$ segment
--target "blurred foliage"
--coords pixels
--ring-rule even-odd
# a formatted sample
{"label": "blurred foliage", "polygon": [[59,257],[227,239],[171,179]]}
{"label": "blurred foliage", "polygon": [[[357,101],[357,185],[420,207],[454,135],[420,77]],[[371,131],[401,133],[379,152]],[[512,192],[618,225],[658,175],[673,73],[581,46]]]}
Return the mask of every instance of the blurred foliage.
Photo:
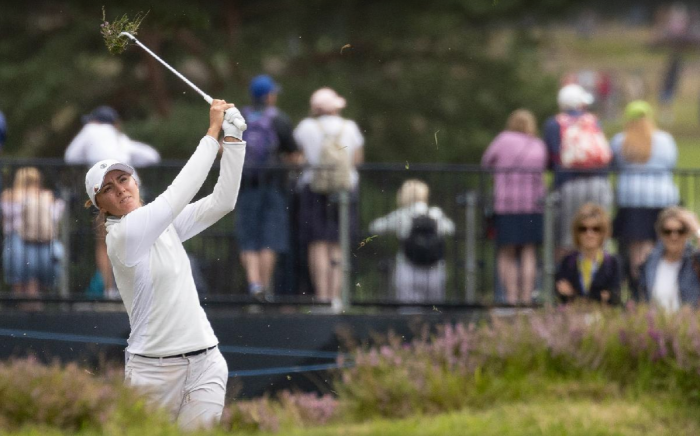
{"label": "blurred foliage", "polygon": [[[535,48],[546,35],[541,24],[560,16],[576,3],[572,0],[450,0],[434,2],[350,0],[294,2],[290,0],[191,2],[180,0],[148,4],[129,0],[104,3],[107,20],[149,11],[138,33],[141,41],[212,96],[228,99],[242,105],[248,103],[247,86],[249,79],[262,71],[273,75],[284,88],[278,104],[298,123],[308,112],[308,96],[320,86],[332,86],[349,100],[344,115],[357,121],[367,137],[367,161],[422,162],[473,162],[504,124],[508,113],[519,107],[531,108],[540,119],[555,110],[556,80],[542,72]],[[109,54],[100,35],[103,2],[60,1],[16,2],[2,6],[0,26],[0,109],[7,114],[9,130],[5,153],[20,156],[60,156],[80,127],[80,116],[100,104],[111,104],[123,115],[125,131],[135,138],[158,146],[165,158],[186,158],[207,128],[208,111],[202,98],[134,44],[118,57]]]}

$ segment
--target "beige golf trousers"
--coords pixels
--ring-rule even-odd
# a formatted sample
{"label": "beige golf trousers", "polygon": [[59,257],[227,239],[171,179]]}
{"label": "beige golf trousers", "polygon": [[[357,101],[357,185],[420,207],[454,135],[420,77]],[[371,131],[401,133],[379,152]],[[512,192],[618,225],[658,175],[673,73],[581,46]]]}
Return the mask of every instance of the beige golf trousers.
{"label": "beige golf trousers", "polygon": [[125,368],[125,383],[142,391],[157,405],[163,407],[183,430],[207,429],[219,423],[223,411],[228,373],[227,364],[217,347],[194,356],[184,357],[153,358],[136,355],[130,355]]}

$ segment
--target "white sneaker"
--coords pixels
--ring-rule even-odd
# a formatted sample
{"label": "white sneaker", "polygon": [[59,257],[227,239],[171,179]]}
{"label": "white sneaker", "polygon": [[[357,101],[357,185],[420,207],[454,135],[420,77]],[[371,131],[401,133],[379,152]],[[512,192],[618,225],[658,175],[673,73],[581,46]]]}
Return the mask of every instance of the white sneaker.
{"label": "white sneaker", "polygon": [[331,302],[331,309],[332,313],[337,314],[343,312],[344,305],[342,300],[339,298],[333,298]]}

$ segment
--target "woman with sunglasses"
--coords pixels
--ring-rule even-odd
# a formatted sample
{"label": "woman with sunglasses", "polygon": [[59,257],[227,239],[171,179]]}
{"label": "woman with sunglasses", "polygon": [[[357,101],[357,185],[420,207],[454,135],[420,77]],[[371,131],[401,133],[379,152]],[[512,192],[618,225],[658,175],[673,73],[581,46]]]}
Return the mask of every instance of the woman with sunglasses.
{"label": "woman with sunglasses", "polygon": [[677,311],[681,305],[689,304],[697,307],[700,297],[700,280],[698,276],[700,269],[700,253],[694,250],[689,241],[691,237],[699,238],[700,224],[695,214],[681,207],[669,207],[660,213],[656,223],[656,230],[660,240],[642,265],[639,272],[640,277],[639,286],[641,296],[651,303],[671,312]]}
{"label": "woman with sunglasses", "polygon": [[581,298],[608,304],[620,304],[620,267],[617,258],[604,250],[604,244],[609,236],[610,228],[610,222],[608,214],[602,206],[592,203],[585,203],[577,212],[573,220],[571,229],[576,250],[563,258],[556,273],[556,292],[559,298],[564,304]]}

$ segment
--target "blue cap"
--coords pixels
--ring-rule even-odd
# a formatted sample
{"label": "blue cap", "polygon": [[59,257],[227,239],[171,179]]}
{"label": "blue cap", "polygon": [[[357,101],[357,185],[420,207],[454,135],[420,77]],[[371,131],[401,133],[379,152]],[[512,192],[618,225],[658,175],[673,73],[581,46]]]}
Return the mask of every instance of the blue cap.
{"label": "blue cap", "polygon": [[251,95],[253,99],[257,100],[273,92],[278,92],[280,88],[274,80],[268,75],[258,75],[252,79],[249,88]]}
{"label": "blue cap", "polygon": [[107,106],[100,106],[95,109],[88,115],[84,115],[81,119],[84,124],[94,121],[107,124],[114,124],[119,121],[119,116],[115,109],[111,107]]}

